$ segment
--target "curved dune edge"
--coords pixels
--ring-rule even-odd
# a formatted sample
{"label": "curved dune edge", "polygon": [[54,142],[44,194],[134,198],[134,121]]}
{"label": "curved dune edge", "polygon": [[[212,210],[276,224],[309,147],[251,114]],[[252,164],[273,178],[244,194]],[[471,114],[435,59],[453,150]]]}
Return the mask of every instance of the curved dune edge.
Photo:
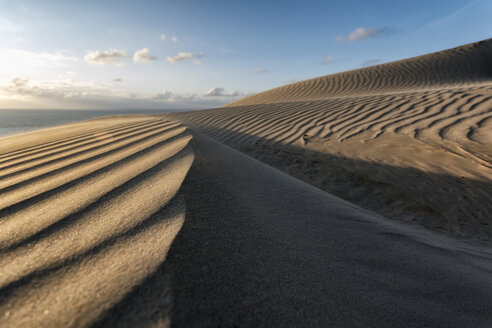
{"label": "curved dune edge", "polygon": [[378,94],[395,93],[401,91],[406,92],[410,90],[417,91],[446,87],[459,86],[478,83],[482,81],[490,81],[492,74],[492,64],[489,59],[492,51],[492,38],[482,41],[430,54],[379,65],[338,73],[298,82],[266,91],[247,97],[226,105],[223,107],[230,107],[291,101],[324,99],[331,97],[343,97]]}
{"label": "curved dune edge", "polygon": [[[0,318],[0,327],[78,327],[91,325],[156,270],[164,261],[171,244],[185,220],[185,203],[179,189],[194,159],[193,152],[188,144],[191,139],[190,133],[181,125],[152,117],[138,118],[121,117],[80,123],[2,139],[2,146],[11,150],[0,154]],[[5,140],[13,140],[11,145],[5,144]]]}
{"label": "curved dune edge", "polygon": [[[391,209],[400,208],[413,217],[423,217],[432,229],[438,221],[453,234],[487,238],[490,207],[490,164],[491,82],[472,76],[474,84],[415,91],[365,94],[329,99],[285,101],[154,117],[117,117],[84,122],[1,139],[0,151],[0,326],[12,327],[241,326],[485,327],[492,324],[491,246],[441,235],[417,226],[399,224],[321,190],[335,186],[350,199],[373,210],[390,209],[382,215],[398,220],[403,218]],[[312,186],[223,145],[230,145],[302,179]]]}
{"label": "curved dune edge", "polygon": [[455,236],[490,241],[492,237],[492,90],[492,38],[484,41],[428,55],[362,69],[317,78],[266,91],[243,99],[219,109],[169,114],[163,117],[179,121],[221,142],[233,147],[324,190],[395,220],[419,224]]}
{"label": "curved dune edge", "polygon": [[[0,155],[9,179],[18,176],[21,182],[4,186],[0,191],[19,196],[19,202],[11,201],[0,208],[0,327],[137,327],[251,326],[341,326],[388,327],[407,326],[410,321],[416,326],[441,327],[483,326],[490,323],[492,255],[490,248],[445,237],[415,227],[401,225],[384,219],[296,179],[174,122],[149,117],[145,120],[107,120],[108,130],[94,134],[74,135],[68,132],[59,140],[29,145]],[[29,170],[50,169],[38,176],[32,177]],[[21,180],[24,175],[32,189],[25,190]],[[38,140],[47,132],[37,132]]]}
{"label": "curved dune edge", "polygon": [[[167,264],[171,269],[175,304],[172,316],[173,325],[187,327],[199,326],[348,327],[448,327],[485,326],[491,323],[492,290],[491,283],[492,255],[490,247],[475,246],[417,228],[388,221],[362,210],[358,207],[304,183],[203,136],[196,134],[194,140],[196,159],[183,187],[187,204],[187,216],[182,229],[170,251]],[[208,192],[196,193],[196,188],[209,187]],[[145,287],[150,288],[157,279]]]}
{"label": "curved dune edge", "polygon": [[227,326],[250,327],[266,326],[272,327],[482,327],[491,323],[492,289],[490,283],[492,264],[491,248],[466,243],[414,227],[395,223],[373,215],[356,206],[313,187],[202,135],[194,132],[193,146],[195,153],[195,161],[182,187],[187,211],[183,225],[168,254],[165,264],[114,307],[107,311],[96,327],[133,327],[137,326],[160,327],[167,325],[178,327],[220,327]]}

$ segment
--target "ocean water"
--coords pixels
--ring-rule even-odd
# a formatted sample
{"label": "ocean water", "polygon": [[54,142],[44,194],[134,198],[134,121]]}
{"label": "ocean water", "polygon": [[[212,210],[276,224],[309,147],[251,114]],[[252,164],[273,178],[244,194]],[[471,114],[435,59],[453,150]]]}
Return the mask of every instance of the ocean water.
{"label": "ocean water", "polygon": [[167,111],[139,110],[6,110],[0,109],[0,137],[2,137],[50,127],[105,116],[124,114],[157,114],[164,113]]}

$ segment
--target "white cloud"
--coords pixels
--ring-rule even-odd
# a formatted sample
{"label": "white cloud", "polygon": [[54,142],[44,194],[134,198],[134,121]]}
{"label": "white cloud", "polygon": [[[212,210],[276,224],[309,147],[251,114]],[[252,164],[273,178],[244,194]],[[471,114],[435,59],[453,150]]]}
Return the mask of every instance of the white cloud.
{"label": "white cloud", "polygon": [[162,92],[151,98],[154,101],[168,104],[172,107],[178,108],[180,107],[197,108],[195,107],[208,108],[217,107],[251,94],[244,94],[236,91],[227,93],[223,88],[212,88],[204,95],[199,95],[195,93],[178,94],[168,90],[163,90]]}
{"label": "white cloud", "polygon": [[69,79],[45,80],[30,80],[18,77],[13,79],[9,85],[5,86],[0,86],[0,91],[16,98],[32,98],[36,99],[43,98],[59,99],[60,100],[74,98],[83,98],[88,96],[103,95],[110,96],[111,93],[101,84],[79,82]]}
{"label": "white cloud", "polygon": [[26,43],[26,39],[20,36],[9,33],[3,34],[3,36],[0,32],[0,43],[3,44],[24,44]]}
{"label": "white cloud", "polygon": [[84,58],[85,61],[89,63],[101,65],[110,64],[117,65],[121,65],[120,59],[128,58],[128,57],[125,51],[116,49],[112,49],[104,51],[89,51]]}
{"label": "white cloud", "polygon": [[150,56],[150,51],[148,48],[144,48],[135,52],[133,56],[133,60],[135,63],[140,62],[150,62],[157,59],[155,57],[151,55]]}
{"label": "white cloud", "polygon": [[257,69],[253,71],[253,73],[258,74],[267,72],[265,71],[267,70],[263,68],[261,69]]}
{"label": "white cloud", "polygon": [[1,49],[0,54],[0,72],[5,77],[11,77],[21,75],[32,75],[32,73],[47,68],[62,68],[71,66],[79,60],[76,57],[72,56],[65,50],[59,50],[52,52],[34,52],[26,50],[16,49]]}
{"label": "white cloud", "polygon": [[15,32],[19,30],[20,28],[19,26],[8,20],[0,17],[0,31],[7,32]]}
{"label": "white cloud", "polygon": [[194,54],[192,53],[179,52],[178,55],[177,55],[173,57],[168,57],[167,56],[166,61],[170,63],[174,63],[191,59],[194,57]]}
{"label": "white cloud", "polygon": [[204,95],[206,96],[213,97],[222,96],[225,91],[223,88],[212,88]]}
{"label": "white cloud", "polygon": [[[172,36],[171,35],[170,40],[175,43],[178,42],[178,38],[176,36]],[[164,34],[161,34],[160,36],[160,40],[165,41],[167,38],[168,37]]]}
{"label": "white cloud", "polygon": [[153,97],[152,98],[153,101],[163,102],[176,105],[185,103],[189,104],[194,102],[198,102],[200,101],[200,97],[196,94],[181,94],[181,95],[168,90],[163,90],[162,92]]}
{"label": "white cloud", "polygon": [[26,86],[29,82],[29,81],[30,80],[17,77],[12,80],[11,85],[18,88]]}
{"label": "white cloud", "polygon": [[164,90],[155,97],[161,99],[165,99],[167,100],[176,97],[176,94],[168,90]]}
{"label": "white cloud", "polygon": [[332,62],[334,58],[332,55],[328,55],[323,61],[323,63],[328,64]]}
{"label": "white cloud", "polygon": [[237,97],[240,95],[239,92],[235,91],[228,93],[226,93],[224,89],[219,87],[217,87],[209,90],[204,96],[209,97]]}
{"label": "white cloud", "polygon": [[295,82],[295,80],[293,79],[287,79],[289,80],[285,80],[284,83],[286,83],[286,84]]}
{"label": "white cloud", "polygon": [[337,37],[335,41],[339,43],[342,42],[353,42],[375,37],[390,33],[391,29],[387,27],[381,28],[368,28],[360,27],[353,31],[347,35],[341,35]]}
{"label": "white cloud", "polygon": [[201,61],[197,59],[205,56],[201,53],[197,54],[191,52],[187,53],[188,52],[179,52],[177,56],[172,57],[168,57],[167,56],[166,61],[173,64],[182,61],[190,60],[194,62],[196,64],[201,64]]}
{"label": "white cloud", "polygon": [[62,108],[66,109],[81,108],[99,108],[132,109],[136,108],[149,109],[171,109],[176,110],[187,109],[211,108],[220,106],[248,95],[237,92],[226,92],[221,88],[211,89],[205,96],[194,93],[179,94],[168,90],[155,94],[143,94],[117,89],[113,83],[112,87],[102,84],[65,79],[49,80],[30,80],[18,77],[12,80],[6,85],[0,85],[0,108],[32,108],[33,104],[39,108]]}

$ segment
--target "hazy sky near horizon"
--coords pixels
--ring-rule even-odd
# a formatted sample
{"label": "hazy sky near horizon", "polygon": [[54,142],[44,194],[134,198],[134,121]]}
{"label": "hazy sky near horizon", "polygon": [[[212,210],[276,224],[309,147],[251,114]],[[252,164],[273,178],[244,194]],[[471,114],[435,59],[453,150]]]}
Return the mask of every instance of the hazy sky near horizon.
{"label": "hazy sky near horizon", "polygon": [[55,108],[65,109],[80,108],[183,109],[215,107],[254,93],[300,80],[429,53],[492,37],[492,0],[460,1],[456,0],[434,1],[409,0],[391,1],[174,1],[124,1],[0,0],[0,108]]}

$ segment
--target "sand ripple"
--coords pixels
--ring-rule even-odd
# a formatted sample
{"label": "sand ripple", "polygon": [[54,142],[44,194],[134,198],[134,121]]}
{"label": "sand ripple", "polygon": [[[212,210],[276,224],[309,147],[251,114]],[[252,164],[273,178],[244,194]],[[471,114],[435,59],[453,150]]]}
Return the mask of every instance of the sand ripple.
{"label": "sand ripple", "polygon": [[[491,191],[492,171],[492,38],[485,41],[410,59],[308,80],[266,91],[243,99],[218,109],[172,114],[167,117],[181,121],[218,140],[250,154],[321,188],[347,199],[391,217],[399,217],[403,198],[411,201],[435,219],[421,219],[421,213],[404,217],[404,221],[420,221],[424,225],[438,227],[449,232],[468,235],[484,232],[492,234],[492,196]],[[354,174],[364,180],[365,197],[352,195],[348,188],[334,188],[337,177],[328,172],[334,165],[347,172],[343,178],[346,183],[354,180]],[[401,195],[392,213],[378,210],[388,206],[374,204],[395,202],[390,193]],[[360,169],[372,163],[379,165],[378,173]],[[381,190],[381,184],[391,189],[387,196],[373,195]],[[337,158],[355,161],[352,169],[349,164],[339,164]],[[293,162],[302,162],[301,167],[294,168]],[[423,177],[416,181],[415,176],[421,173]]]}
{"label": "sand ripple", "polygon": [[[193,160],[193,153],[188,143],[191,138],[185,127],[175,123],[154,119],[142,121],[128,119],[120,124],[88,134],[74,136],[70,133],[56,141],[44,143],[0,155],[0,164],[0,288],[2,292],[0,299],[1,325],[12,327],[33,326],[54,327],[87,325],[95,320],[161,265],[174,238],[183,223],[185,210],[183,200],[178,191]],[[48,133],[39,132],[39,138]]]}

